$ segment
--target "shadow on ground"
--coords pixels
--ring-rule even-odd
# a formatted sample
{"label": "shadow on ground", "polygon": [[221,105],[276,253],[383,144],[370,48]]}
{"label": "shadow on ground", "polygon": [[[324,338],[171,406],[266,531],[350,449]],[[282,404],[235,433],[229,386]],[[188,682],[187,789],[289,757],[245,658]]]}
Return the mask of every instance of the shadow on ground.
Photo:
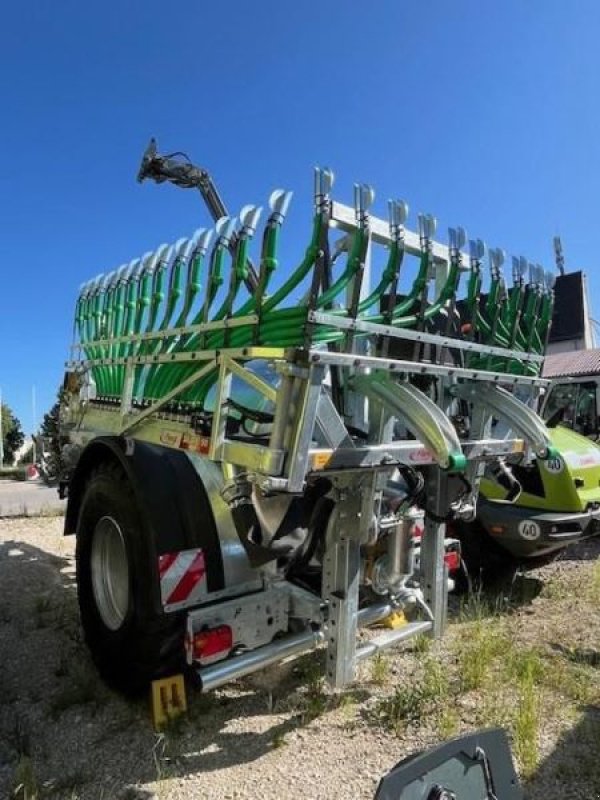
{"label": "shadow on ground", "polygon": [[197,692],[188,693],[189,714],[158,734],[153,731],[148,701],[129,701],[110,691],[99,678],[81,636],[72,557],[58,557],[20,541],[0,542],[0,659],[0,797],[9,797],[20,782],[25,788],[14,796],[24,798],[28,781],[41,798],[123,798],[131,799],[148,797],[147,784],[181,778],[187,775],[210,772],[254,761],[282,746],[286,735],[347,700],[363,700],[366,693],[353,691],[332,699],[321,689],[319,655],[307,656],[291,665],[256,675],[205,697]]}
{"label": "shadow on ground", "polygon": [[[587,800],[596,800],[600,795],[600,707],[588,706],[580,723],[563,736],[554,750],[542,763],[532,778],[524,784],[524,788],[527,800],[560,800],[568,798]],[[590,786],[595,788],[590,794]]]}

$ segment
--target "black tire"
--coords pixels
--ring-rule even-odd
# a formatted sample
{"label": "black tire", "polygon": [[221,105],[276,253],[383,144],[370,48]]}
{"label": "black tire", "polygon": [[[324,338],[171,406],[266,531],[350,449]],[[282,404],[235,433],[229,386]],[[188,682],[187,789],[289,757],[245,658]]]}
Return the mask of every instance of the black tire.
{"label": "black tire", "polygon": [[[94,662],[105,681],[114,688],[130,696],[141,694],[153,679],[183,671],[185,667],[184,648],[184,633],[185,619],[183,614],[157,612],[155,606],[156,556],[149,532],[145,529],[131,486],[121,467],[115,463],[102,463],[91,473],[84,492],[77,524],[76,561],[79,605],[85,638]],[[110,615],[110,602],[103,601],[98,585],[98,546],[108,526],[111,535],[126,552],[126,579],[120,582],[126,589],[120,596],[121,614]]]}
{"label": "black tire", "polygon": [[481,588],[487,589],[502,583],[513,576],[519,565],[519,560],[495,542],[478,520],[470,523],[462,523],[454,526],[453,533],[460,540],[463,562],[467,572],[461,570],[457,578],[456,587],[459,593]]}

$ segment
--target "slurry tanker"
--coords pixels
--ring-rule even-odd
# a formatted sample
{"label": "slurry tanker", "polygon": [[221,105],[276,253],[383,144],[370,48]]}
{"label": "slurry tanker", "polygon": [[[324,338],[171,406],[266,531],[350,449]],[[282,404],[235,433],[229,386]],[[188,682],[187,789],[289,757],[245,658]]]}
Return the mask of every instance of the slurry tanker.
{"label": "slurry tanker", "polygon": [[[152,140],[137,176],[201,191],[215,221],[214,227],[160,247],[82,285],[75,309],[75,340],[66,372],[61,410],[62,464],[61,491],[68,495],[65,534],[75,534],[79,604],[85,637],[99,671],[110,684],[127,693],[141,692],[155,678],[186,672],[206,691],[292,656],[323,647],[327,680],[336,689],[352,681],[360,661],[421,633],[439,637],[444,631],[448,585],[447,525],[475,518],[479,483],[487,468],[510,475],[513,466],[557,458],[548,430],[529,404],[546,383],[539,377],[553,306],[553,276],[523,262],[511,289],[502,278],[502,251],[490,249],[490,277],[484,267],[486,248],[480,240],[468,242],[463,228],[450,228],[447,245],[435,240],[436,220],[419,214],[417,233],[408,228],[406,203],[390,199],[387,221],[372,215],[373,190],[357,184],[350,207],[332,199],[333,175],[327,168],[314,170],[314,209],[305,253],[293,264],[281,243],[292,194],[278,189],[268,199],[268,210],[246,205],[235,218],[228,215],[209,174],[180,154],[161,156]],[[378,621],[403,617],[401,626],[364,631]]]}

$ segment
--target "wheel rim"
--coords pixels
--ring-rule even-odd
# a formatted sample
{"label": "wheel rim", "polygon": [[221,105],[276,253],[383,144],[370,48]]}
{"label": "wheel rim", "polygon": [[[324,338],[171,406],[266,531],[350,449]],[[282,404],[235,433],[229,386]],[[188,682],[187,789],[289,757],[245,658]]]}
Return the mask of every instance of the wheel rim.
{"label": "wheel rim", "polygon": [[105,625],[112,630],[117,630],[123,624],[129,605],[129,567],[123,534],[117,522],[111,517],[105,516],[98,521],[94,530],[91,555],[91,574],[93,591],[98,611]]}

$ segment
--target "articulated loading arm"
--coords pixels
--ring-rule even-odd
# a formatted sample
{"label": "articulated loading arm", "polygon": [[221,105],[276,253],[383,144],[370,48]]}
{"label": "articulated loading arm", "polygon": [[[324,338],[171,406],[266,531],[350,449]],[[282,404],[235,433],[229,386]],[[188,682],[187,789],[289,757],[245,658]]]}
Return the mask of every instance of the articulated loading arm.
{"label": "articulated loading arm", "polygon": [[[184,153],[178,151],[163,156],[158,153],[156,140],[152,137],[142,159],[137,178],[140,183],[149,178],[157,183],[169,182],[181,188],[194,188],[199,190],[206,205],[215,223],[220,219],[228,216],[228,211],[209,172],[202,168],[194,165]],[[255,290],[258,285],[258,276],[251,262],[247,263],[248,272],[247,283],[248,289]]]}

